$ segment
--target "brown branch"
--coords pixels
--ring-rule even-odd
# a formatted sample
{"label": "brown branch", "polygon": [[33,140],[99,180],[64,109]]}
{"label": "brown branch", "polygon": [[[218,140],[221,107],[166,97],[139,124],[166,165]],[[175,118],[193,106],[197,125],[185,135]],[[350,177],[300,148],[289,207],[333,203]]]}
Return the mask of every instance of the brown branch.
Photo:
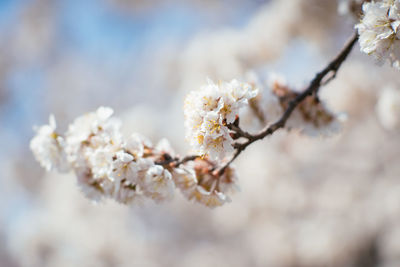
{"label": "brown branch", "polygon": [[[235,152],[230,160],[221,167],[217,172],[218,175],[222,175],[226,169],[239,155],[242,152],[251,144],[256,141],[260,140],[273,133],[278,129],[283,128],[293,112],[302,101],[308,97],[313,95],[316,97],[321,86],[325,85],[330,81],[335,78],[340,67],[348,56],[358,39],[358,35],[356,31],[338,54],[322,71],[318,72],[309,85],[303,92],[299,94],[290,101],[288,106],[279,120],[272,124],[268,125],[257,134],[252,135],[244,131],[238,126],[229,125],[230,129],[234,131],[237,136],[246,138],[247,141],[243,143],[234,143]],[[331,72],[331,76],[324,81],[322,80]]]}
{"label": "brown branch", "polygon": [[182,158],[176,157],[172,158],[169,154],[165,153],[164,152],[163,156],[165,159],[161,161],[155,161],[156,166],[157,165],[161,165],[166,166],[164,165],[169,165],[172,167],[178,167],[182,164],[186,163],[186,162],[195,160],[196,159],[202,157],[198,155],[189,155]]}
{"label": "brown branch", "polygon": [[196,160],[196,159],[202,157],[198,155],[188,155],[190,156],[185,156],[185,157],[173,163],[174,168],[175,167],[179,167],[182,164],[187,163],[185,162]]}

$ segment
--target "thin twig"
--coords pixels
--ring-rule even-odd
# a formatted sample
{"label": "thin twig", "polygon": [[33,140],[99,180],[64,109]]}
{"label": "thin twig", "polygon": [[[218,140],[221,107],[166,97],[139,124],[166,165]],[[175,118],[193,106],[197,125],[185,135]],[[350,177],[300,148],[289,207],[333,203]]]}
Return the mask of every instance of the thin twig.
{"label": "thin twig", "polygon": [[190,156],[185,156],[185,157],[179,160],[174,163],[174,167],[178,167],[178,166],[187,162],[190,161],[197,160],[195,159],[202,157],[198,155],[188,155]]}
{"label": "thin twig", "polygon": [[165,153],[165,154],[162,155],[167,158],[167,159],[160,161],[156,161],[155,164],[158,165],[166,166],[167,165],[171,165],[174,167],[178,167],[182,164],[186,163],[186,162],[195,160],[196,159],[202,157],[198,155],[189,155],[182,158],[176,157],[172,158],[170,155]]}
{"label": "thin twig", "polygon": [[[287,121],[297,106],[306,98],[313,95],[316,97],[321,86],[323,86],[336,77],[336,73],[351,51],[358,39],[358,34],[355,32],[353,36],[349,40],[338,54],[322,71],[318,72],[305,90],[290,101],[287,108],[279,120],[272,124],[267,126],[258,133],[254,135],[252,135],[240,129],[240,127],[231,127],[230,129],[240,136],[245,138],[248,140],[243,143],[234,143],[235,152],[230,160],[221,167],[217,173],[218,175],[222,175],[226,169],[239,155],[242,152],[251,144],[256,141],[260,140],[273,133],[277,130],[284,127]],[[332,75],[324,83],[323,80],[330,72]]]}

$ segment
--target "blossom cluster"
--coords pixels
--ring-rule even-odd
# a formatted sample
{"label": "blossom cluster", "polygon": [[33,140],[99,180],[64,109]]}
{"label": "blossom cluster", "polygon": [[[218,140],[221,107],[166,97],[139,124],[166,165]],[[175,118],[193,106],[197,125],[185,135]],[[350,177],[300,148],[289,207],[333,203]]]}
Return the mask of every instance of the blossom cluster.
{"label": "blossom cluster", "polygon": [[[266,85],[263,85],[257,75],[253,73],[248,77],[253,85],[261,89],[258,96],[250,101],[250,106],[254,115],[265,123],[269,124],[277,121],[288,107],[291,100],[297,96],[298,92],[290,87],[284,78],[280,75],[274,73],[270,75]],[[341,127],[340,123],[344,117],[339,114],[334,114],[320,99],[313,97],[309,97],[299,104],[285,124],[285,129],[297,129],[303,134],[310,136],[329,136],[339,131]]]}
{"label": "blossom cluster", "polygon": [[186,136],[195,152],[201,155],[208,155],[211,159],[218,160],[223,160],[227,155],[233,151],[232,145],[233,141],[229,131],[228,125],[234,122],[239,113],[240,108],[247,105],[249,100],[257,96],[258,90],[249,84],[233,80],[229,82],[221,82],[215,83],[209,79],[208,84],[196,91],[192,91],[186,98],[184,108]]}
{"label": "blossom cluster", "polygon": [[[111,198],[121,203],[132,203],[148,198],[158,202],[172,199],[175,187],[179,188],[186,198],[210,207],[220,206],[230,201],[229,194],[236,189],[237,176],[234,168],[230,164],[219,166],[233,150],[233,144],[236,132],[232,127],[238,126],[239,112],[242,107],[248,107],[247,110],[254,111],[263,124],[269,124],[280,118],[298,93],[290,88],[283,78],[275,77],[271,80],[268,88],[259,92],[259,88],[263,88],[259,82],[256,75],[250,83],[242,83],[236,80],[216,83],[210,81],[198,91],[193,91],[187,96],[184,107],[186,134],[197,154],[191,157],[181,158],[177,156],[166,139],[162,140],[155,146],[146,138],[138,134],[133,134],[128,138],[124,138],[120,131],[121,121],[111,116],[113,112],[112,108],[101,107],[94,112],[88,113],[75,119],[64,135],[57,132],[55,118],[51,115],[49,124],[37,129],[37,134],[32,140],[30,145],[34,155],[44,168],[64,172],[71,170],[76,174],[79,185],[87,197],[94,200],[105,198]],[[306,98],[293,112],[285,125],[287,129],[296,128],[309,135],[331,134],[337,127],[337,117],[327,109],[318,98]]]}
{"label": "blossom cluster", "polygon": [[400,35],[399,31],[400,21],[400,0],[381,0],[383,1],[371,2],[365,2],[363,5],[363,17],[360,23],[355,26],[359,34],[359,40],[361,51],[367,54],[372,55],[377,59],[379,63],[383,63],[388,60],[393,67],[400,68],[400,43],[399,39]]}
{"label": "blossom cluster", "polygon": [[215,164],[206,158],[196,160],[190,163],[175,164],[178,160],[167,140],[163,139],[155,146],[144,137],[134,133],[128,138],[123,137],[120,130],[121,122],[112,116],[114,110],[101,106],[96,112],[89,113],[77,118],[68,128],[64,136],[56,132],[56,124],[54,116],[50,116],[50,123],[37,129],[37,134],[31,141],[30,147],[35,157],[46,170],[56,170],[62,172],[73,170],[77,177],[78,184],[87,197],[97,201],[103,198],[112,198],[118,202],[127,204],[141,201],[146,198],[159,202],[172,199],[175,187],[179,188],[188,199],[193,199],[198,202],[210,207],[220,206],[228,201],[229,197],[225,195],[236,181],[234,169],[230,166],[222,176],[214,175]]}

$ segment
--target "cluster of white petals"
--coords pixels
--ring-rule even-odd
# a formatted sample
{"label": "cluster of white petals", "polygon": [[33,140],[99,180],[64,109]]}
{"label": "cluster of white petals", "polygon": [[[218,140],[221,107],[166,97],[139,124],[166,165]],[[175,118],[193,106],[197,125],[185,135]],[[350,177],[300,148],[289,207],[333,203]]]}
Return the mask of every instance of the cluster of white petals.
{"label": "cluster of white petals", "polygon": [[359,40],[361,51],[367,54],[375,56],[379,63],[384,63],[385,61],[389,61],[391,65],[397,68],[400,68],[400,43],[399,39],[400,35],[399,31],[400,21],[400,0],[381,0],[383,1],[371,2],[365,2],[363,5],[363,17],[360,23],[356,25],[359,35]]}
{"label": "cluster of white petals", "polygon": [[384,128],[388,130],[394,130],[400,128],[400,90],[392,87],[385,87],[382,91],[376,106],[376,110],[379,120]]}
{"label": "cluster of white petals", "polygon": [[230,135],[227,125],[234,122],[236,117],[239,113],[240,108],[247,105],[249,100],[257,96],[258,90],[247,83],[243,83],[236,80],[228,82],[221,82],[215,83],[209,80],[207,85],[203,86],[198,91],[193,91],[186,97],[184,108],[185,119],[186,137],[189,141],[191,146],[195,152],[201,155],[209,155],[211,159],[218,160],[224,159],[227,155],[233,151],[232,143],[233,141]]}
{"label": "cluster of white petals", "polygon": [[[146,199],[151,199],[157,203],[172,199],[176,185],[180,188],[184,195],[206,206],[213,207],[226,203],[230,199],[224,194],[229,191],[226,185],[233,187],[236,180],[235,172],[230,166],[223,175],[219,176],[211,174],[216,165],[207,159],[198,159],[193,162],[183,162],[177,166],[172,163],[178,160],[168,141],[164,138],[155,146],[144,137],[134,133],[128,138],[123,138],[120,130],[121,122],[112,116],[114,110],[101,106],[96,112],[92,112],[79,117],[70,125],[65,135],[57,134],[55,119],[51,115],[49,125],[44,125],[37,130],[37,135],[31,140],[31,148],[35,157],[46,170],[53,170],[64,171],[73,170],[77,177],[78,184],[87,197],[97,201],[107,197],[125,204],[140,202]],[[188,180],[184,181],[186,175]]]}
{"label": "cluster of white petals", "polygon": [[150,142],[143,137],[135,134],[124,140],[120,131],[120,121],[112,117],[113,109],[101,107],[95,112],[89,113],[77,118],[69,127],[64,137],[55,132],[55,121],[53,117],[50,118],[50,124],[40,127],[37,134],[31,141],[31,148],[37,160],[48,170],[54,169],[61,170],[66,170],[65,166],[73,170],[77,176],[78,184],[88,198],[98,201],[104,197],[113,199],[122,203],[128,203],[148,197],[158,202],[171,199],[173,195],[174,184],[170,172],[161,166],[156,164],[158,154]]}

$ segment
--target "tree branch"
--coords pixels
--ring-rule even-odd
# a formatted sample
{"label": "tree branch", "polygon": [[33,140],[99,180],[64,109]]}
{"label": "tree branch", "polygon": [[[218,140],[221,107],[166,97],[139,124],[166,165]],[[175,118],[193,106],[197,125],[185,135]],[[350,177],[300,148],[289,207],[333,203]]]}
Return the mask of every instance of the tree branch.
{"label": "tree branch", "polygon": [[197,155],[188,155],[182,158],[176,157],[172,158],[169,154],[166,153],[162,154],[162,155],[164,159],[163,160],[155,161],[155,164],[158,165],[162,165],[164,166],[169,165],[172,167],[178,167],[182,164],[187,163],[185,162],[196,160],[197,158],[201,158],[201,156]]}
{"label": "tree branch", "polygon": [[[235,151],[231,159],[219,168],[217,168],[212,172],[216,176],[221,176],[233,161],[251,144],[256,141],[261,140],[267,136],[272,134],[279,129],[283,128],[293,112],[300,103],[308,97],[313,96],[317,98],[318,91],[323,86],[327,84],[336,77],[337,72],[350,53],[358,39],[358,35],[356,31],[335,58],[322,70],[316,74],[314,78],[311,81],[309,85],[302,93],[298,94],[289,102],[288,106],[280,118],[275,123],[268,125],[256,134],[251,134],[243,130],[239,126],[239,118],[236,118],[234,123],[226,125],[233,133],[234,139],[243,138],[247,140],[243,143],[237,142],[233,144]],[[182,158],[176,157],[172,158],[169,154],[164,154],[164,160],[155,163],[159,165],[169,165],[172,167],[178,167],[182,164],[203,157],[198,155],[189,155]],[[330,77],[326,75],[331,74]]]}
{"label": "tree branch", "polygon": [[[227,167],[251,144],[256,141],[260,140],[273,133],[278,129],[283,128],[293,112],[302,101],[308,97],[313,95],[316,97],[321,86],[325,85],[335,78],[338,71],[343,62],[345,61],[358,39],[358,35],[356,31],[335,58],[322,70],[316,74],[316,75],[305,90],[290,101],[288,106],[279,120],[272,124],[267,126],[258,133],[253,135],[242,130],[239,126],[229,125],[230,129],[233,130],[238,137],[243,137],[247,139],[247,141],[243,143],[234,143],[235,151],[231,159],[218,170],[216,174],[222,175]],[[333,74],[323,82],[323,80],[329,73]]]}

